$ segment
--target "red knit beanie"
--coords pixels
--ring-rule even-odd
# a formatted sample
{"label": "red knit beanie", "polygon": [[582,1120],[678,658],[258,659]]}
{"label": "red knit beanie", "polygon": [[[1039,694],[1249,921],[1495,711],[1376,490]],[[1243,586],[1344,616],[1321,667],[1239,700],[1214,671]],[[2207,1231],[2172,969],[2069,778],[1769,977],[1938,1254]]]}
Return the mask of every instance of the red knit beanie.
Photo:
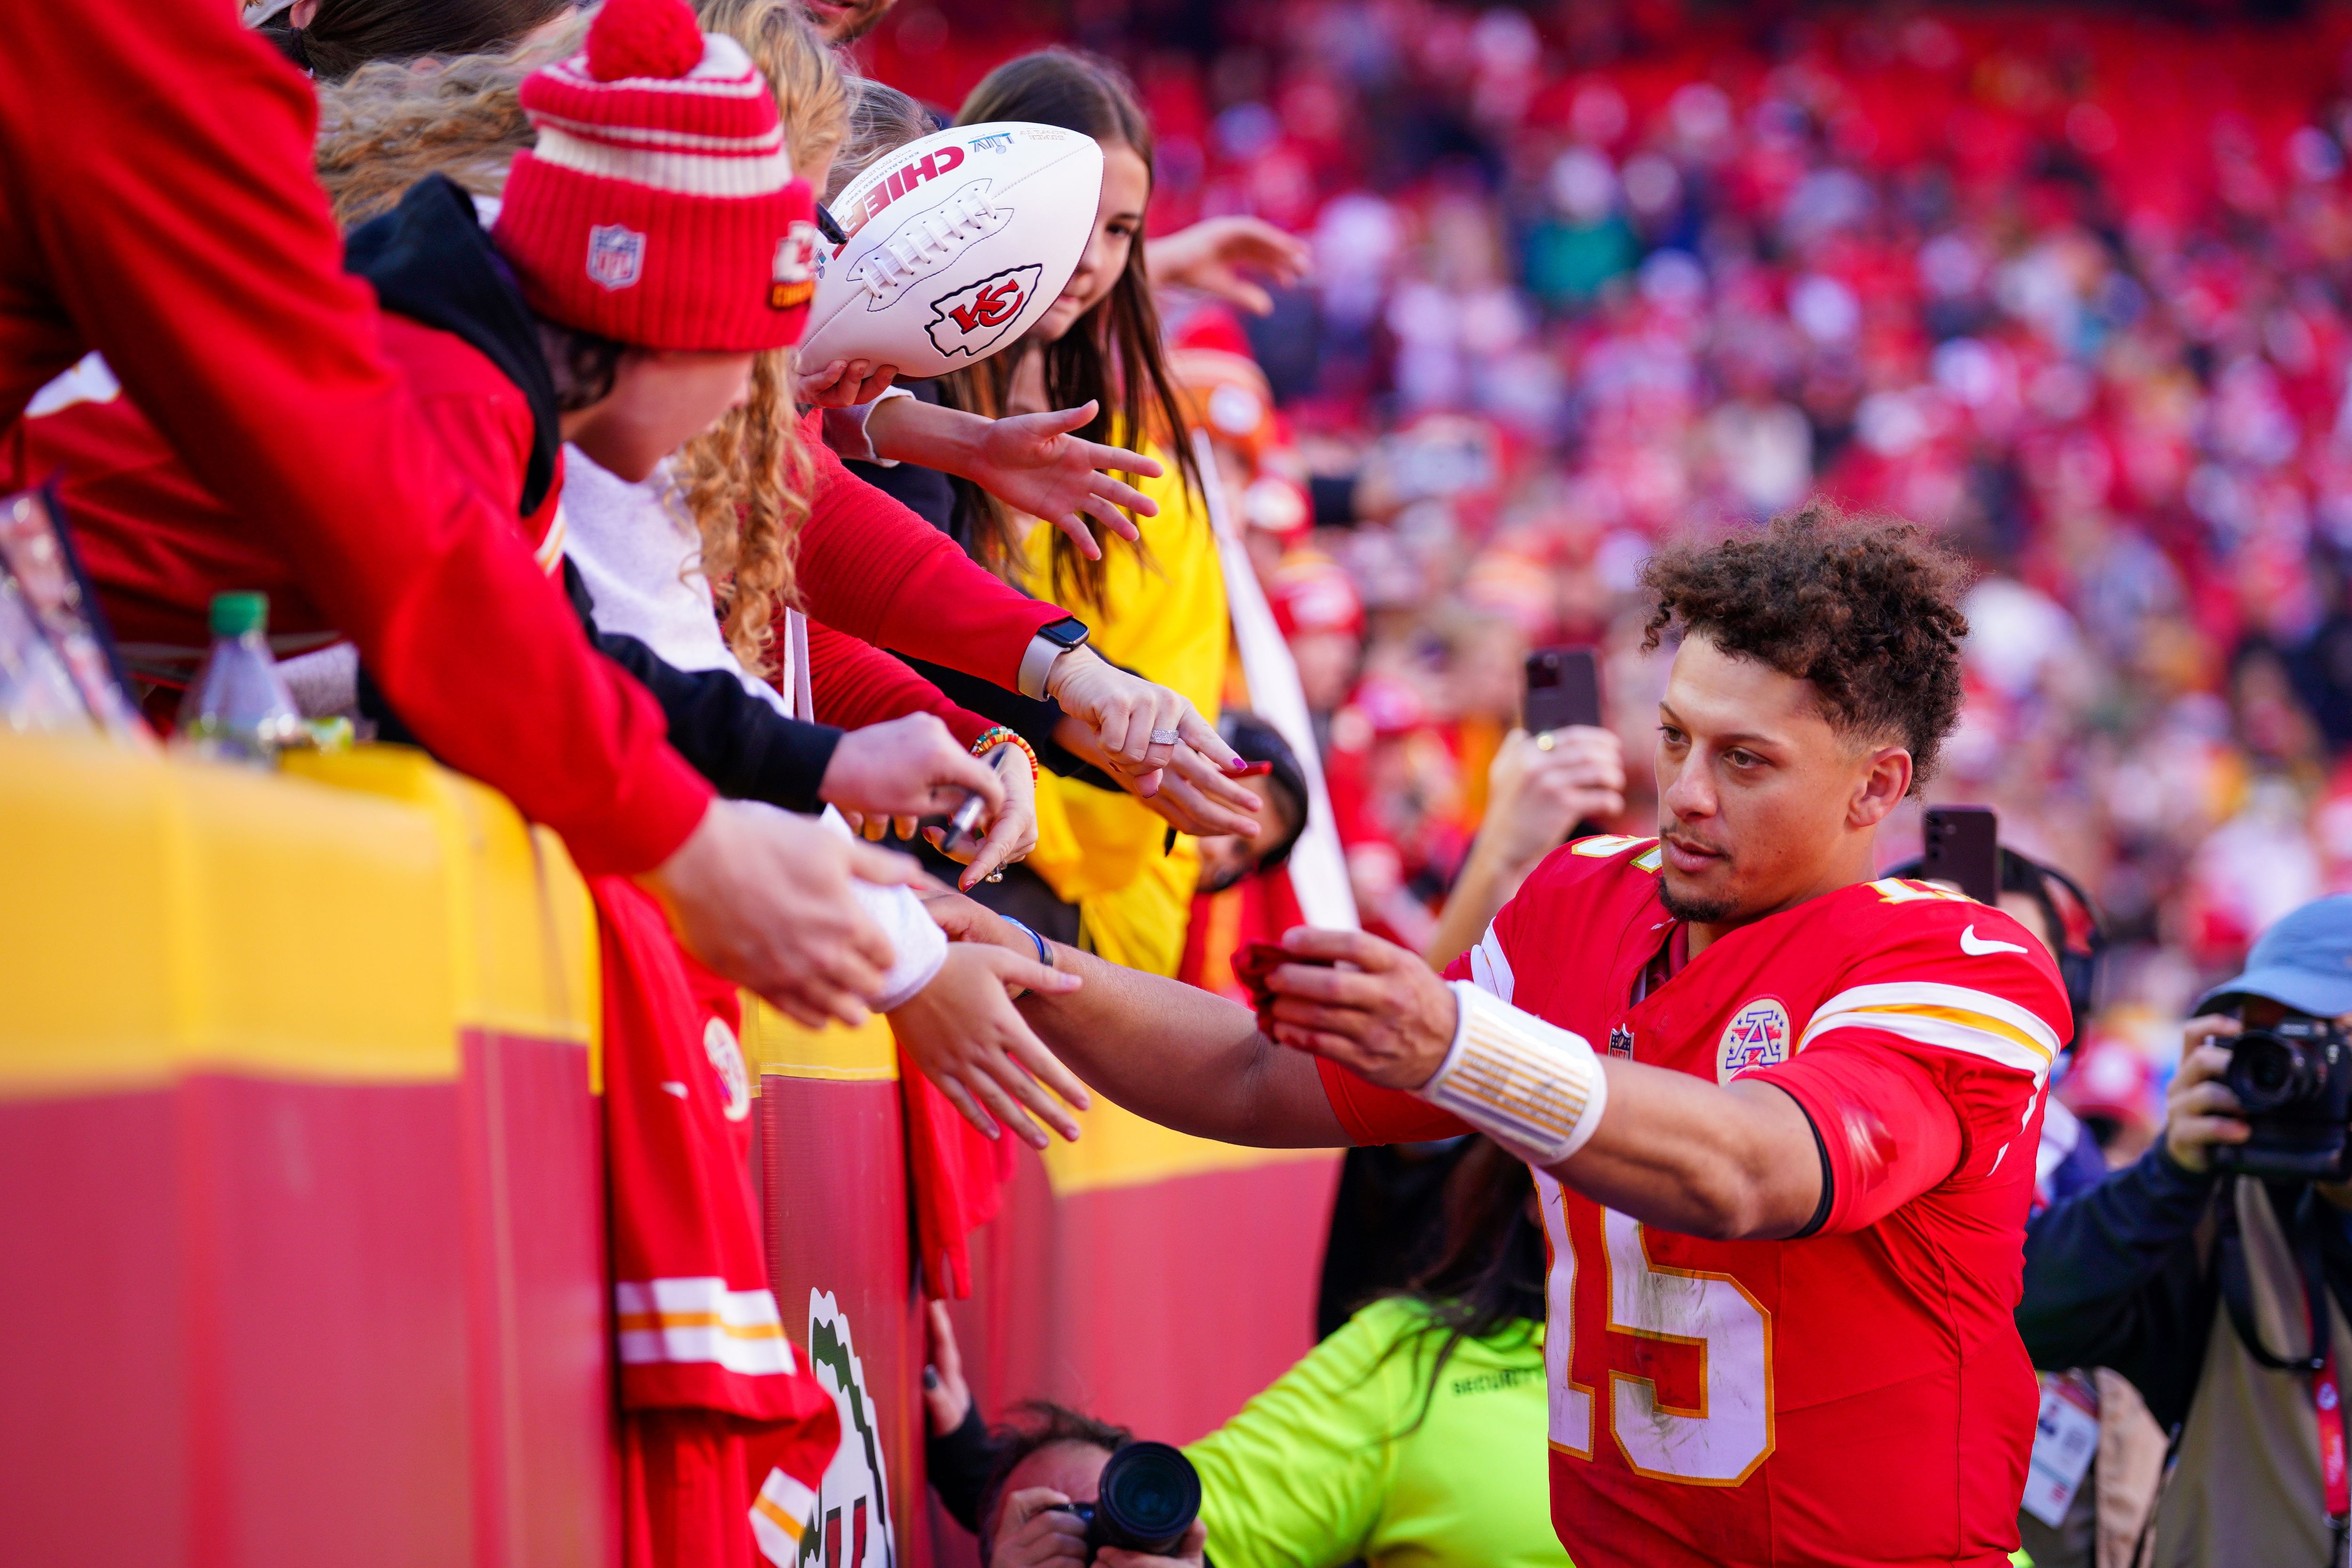
{"label": "red knit beanie", "polygon": [[527,301],[544,318],[633,345],[662,349],[742,352],[789,346],[799,340],[814,283],[813,199],[805,181],[794,180],[775,102],[766,80],[733,39],[702,33],[684,0],[605,0],[579,56],[535,72],[520,86],[520,101],[539,132],[535,148],[516,156],[493,233],[496,245],[517,272]]}

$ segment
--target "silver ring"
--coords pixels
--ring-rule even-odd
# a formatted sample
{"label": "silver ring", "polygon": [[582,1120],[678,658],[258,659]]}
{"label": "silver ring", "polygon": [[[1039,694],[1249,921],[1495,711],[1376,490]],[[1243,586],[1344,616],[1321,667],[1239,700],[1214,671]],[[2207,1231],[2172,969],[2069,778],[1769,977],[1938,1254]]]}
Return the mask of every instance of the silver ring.
{"label": "silver ring", "polygon": [[1171,746],[1179,743],[1181,738],[1180,731],[1173,729],[1156,729],[1151,731],[1150,738],[1152,744]]}
{"label": "silver ring", "polygon": [[1538,750],[1549,752],[1555,749],[1557,742],[1556,731],[1548,731],[1539,733],[1536,738],[1534,743]]}

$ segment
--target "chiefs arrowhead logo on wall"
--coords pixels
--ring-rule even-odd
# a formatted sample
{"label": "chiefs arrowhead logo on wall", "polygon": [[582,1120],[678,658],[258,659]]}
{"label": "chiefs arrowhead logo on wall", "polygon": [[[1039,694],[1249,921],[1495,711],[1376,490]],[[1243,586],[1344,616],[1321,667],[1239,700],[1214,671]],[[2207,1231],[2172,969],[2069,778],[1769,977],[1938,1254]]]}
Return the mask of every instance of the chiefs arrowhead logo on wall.
{"label": "chiefs arrowhead logo on wall", "polygon": [[1011,328],[1031,299],[1042,275],[1042,264],[1031,264],[993,274],[933,301],[934,317],[926,328],[936,347],[944,355],[962,355],[975,360],[986,355]]}
{"label": "chiefs arrowhead logo on wall", "polygon": [[849,1320],[832,1293],[811,1290],[806,1340],[810,1370],[835,1400],[842,1432],[839,1446],[819,1485],[814,1528],[799,1542],[798,1568],[896,1568],[895,1531],[889,1510],[885,1447],[877,1424],[879,1413],[852,1340]]}

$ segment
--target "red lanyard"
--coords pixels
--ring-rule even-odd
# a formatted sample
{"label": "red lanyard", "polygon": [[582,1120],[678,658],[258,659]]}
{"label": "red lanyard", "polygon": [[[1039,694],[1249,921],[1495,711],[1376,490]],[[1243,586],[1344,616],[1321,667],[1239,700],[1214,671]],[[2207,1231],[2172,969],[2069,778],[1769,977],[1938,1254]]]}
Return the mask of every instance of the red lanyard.
{"label": "red lanyard", "polygon": [[2347,1477],[2347,1429],[2331,1343],[2323,1355],[2312,1385],[2317,1425],[2326,1510],[2332,1521],[2341,1521],[2352,1514],[2352,1478]]}

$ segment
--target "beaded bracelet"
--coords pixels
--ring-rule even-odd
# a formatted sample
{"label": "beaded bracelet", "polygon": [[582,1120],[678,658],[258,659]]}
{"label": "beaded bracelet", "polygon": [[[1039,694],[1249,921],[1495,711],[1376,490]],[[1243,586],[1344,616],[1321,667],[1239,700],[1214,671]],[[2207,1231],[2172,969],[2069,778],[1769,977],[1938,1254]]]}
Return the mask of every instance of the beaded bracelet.
{"label": "beaded bracelet", "polygon": [[1037,784],[1039,764],[1035,751],[1026,740],[1010,727],[998,725],[983,732],[973,743],[971,749],[973,756],[983,759],[997,747],[1009,744],[1016,747],[1027,757],[1031,770],[1033,787]]}

